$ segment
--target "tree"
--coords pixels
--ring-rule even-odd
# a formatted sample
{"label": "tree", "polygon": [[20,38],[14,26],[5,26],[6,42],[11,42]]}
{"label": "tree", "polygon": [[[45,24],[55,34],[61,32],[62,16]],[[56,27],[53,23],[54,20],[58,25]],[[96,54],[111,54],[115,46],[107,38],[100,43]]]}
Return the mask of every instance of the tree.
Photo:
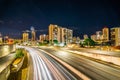
{"label": "tree", "polygon": [[52,41],[56,44],[58,44],[58,40],[54,40]]}
{"label": "tree", "polygon": [[79,44],[80,44],[80,47],[84,47],[84,45],[81,41]]}
{"label": "tree", "polygon": [[95,42],[90,38],[88,38],[84,40],[83,45],[89,46],[92,47],[90,46],[95,46]]}
{"label": "tree", "polygon": [[19,41],[15,40],[14,43],[15,44],[19,43]]}
{"label": "tree", "polygon": [[50,42],[48,40],[44,40],[43,43],[48,44]]}

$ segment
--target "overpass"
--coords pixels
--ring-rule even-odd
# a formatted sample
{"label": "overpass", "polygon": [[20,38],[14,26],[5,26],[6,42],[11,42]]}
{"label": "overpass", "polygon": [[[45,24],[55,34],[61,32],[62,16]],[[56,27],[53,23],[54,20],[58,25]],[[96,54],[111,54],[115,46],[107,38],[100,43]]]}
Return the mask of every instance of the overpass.
{"label": "overpass", "polygon": [[1,45],[0,48],[0,79],[3,80],[7,80],[8,77],[10,73],[10,65],[13,61],[15,59],[15,55],[14,51],[16,50],[15,45]]}

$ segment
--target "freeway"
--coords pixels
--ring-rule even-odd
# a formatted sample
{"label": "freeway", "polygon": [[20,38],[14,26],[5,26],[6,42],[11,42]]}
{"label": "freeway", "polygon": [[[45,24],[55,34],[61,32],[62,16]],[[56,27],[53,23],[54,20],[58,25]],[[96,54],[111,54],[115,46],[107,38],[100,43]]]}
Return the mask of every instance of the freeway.
{"label": "freeway", "polygon": [[[36,80],[75,80],[79,79],[75,77],[67,70],[61,65],[59,63],[49,56],[44,52],[41,52],[43,51],[37,49],[37,48],[26,47],[22,47],[24,48],[28,51],[30,55],[29,60],[30,61],[32,61],[32,63],[29,63],[30,67],[29,65],[29,70],[32,70],[30,71],[32,72],[28,71],[30,72],[29,74],[29,78],[27,79]],[[81,80],[80,77],[79,80]],[[34,77],[31,77],[32,76]]]}
{"label": "freeway", "polygon": [[15,51],[15,45],[0,45],[0,58],[4,57],[8,55],[12,52]]}
{"label": "freeway", "polygon": [[92,53],[105,55],[115,56],[116,57],[120,57],[120,52],[110,51],[97,50],[93,49],[81,48],[75,48],[77,49],[73,48],[66,48],[66,49],[74,51],[78,51],[83,52]]}
{"label": "freeway", "polygon": [[113,64],[105,65],[107,64],[103,64],[93,60],[90,59],[92,58],[85,57],[74,53],[66,52],[64,48],[64,50],[60,50],[55,48],[45,48],[47,47],[43,48],[42,49],[50,53],[60,59],[69,64],[78,70],[82,72],[89,77],[94,80],[120,80],[120,75],[119,77],[120,72],[120,68],[119,67],[115,67],[111,66],[109,66]]}
{"label": "freeway", "polygon": [[10,54],[4,57],[0,58],[0,73],[9,65],[10,65],[15,58],[15,53],[11,53],[13,54]]}
{"label": "freeway", "polygon": [[12,62],[15,58],[15,53],[11,53],[13,54],[10,54],[4,57],[0,58],[0,80],[7,80],[9,75],[10,75],[10,66]]}

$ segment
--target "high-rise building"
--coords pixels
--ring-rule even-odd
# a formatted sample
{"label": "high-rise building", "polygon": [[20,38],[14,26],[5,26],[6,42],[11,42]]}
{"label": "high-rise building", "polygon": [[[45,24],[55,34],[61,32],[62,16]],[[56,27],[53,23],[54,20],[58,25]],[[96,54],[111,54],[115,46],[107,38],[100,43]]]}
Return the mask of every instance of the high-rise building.
{"label": "high-rise building", "polygon": [[61,35],[65,37],[60,37],[64,39],[65,40],[61,42],[70,43],[72,43],[73,31],[73,30],[65,28],[63,28],[64,30],[63,35]]}
{"label": "high-rise building", "polygon": [[102,31],[96,31],[96,39],[97,41],[101,41],[103,37],[102,36]]}
{"label": "high-rise building", "polygon": [[102,32],[103,42],[108,42],[109,40],[109,28],[105,27],[102,29]]}
{"label": "high-rise building", "polygon": [[56,25],[50,24],[49,27],[49,42],[50,40],[53,44],[53,40],[58,40],[59,43],[60,41],[60,30],[58,26]]}
{"label": "high-rise building", "polygon": [[93,34],[92,36],[91,34],[91,39],[94,41],[96,41],[97,38],[95,34]]}
{"label": "high-rise building", "polygon": [[23,35],[23,42],[27,42],[29,39],[29,34],[26,32],[24,32]]}
{"label": "high-rise building", "polygon": [[115,27],[110,29],[111,31],[111,45],[116,46],[120,45],[120,27]]}
{"label": "high-rise building", "polygon": [[53,44],[53,40],[57,40],[59,44],[60,43],[68,43],[72,42],[73,31],[70,29],[64,28],[57,25],[50,24],[49,27],[49,42],[50,40]]}
{"label": "high-rise building", "polygon": [[31,27],[31,38],[32,36],[31,40],[34,41],[36,40],[36,33],[34,27]]}

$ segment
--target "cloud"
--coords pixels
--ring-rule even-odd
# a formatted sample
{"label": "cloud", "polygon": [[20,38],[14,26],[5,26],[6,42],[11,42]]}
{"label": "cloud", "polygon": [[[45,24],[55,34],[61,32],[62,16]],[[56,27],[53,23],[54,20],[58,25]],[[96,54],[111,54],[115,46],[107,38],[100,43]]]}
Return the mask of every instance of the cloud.
{"label": "cloud", "polygon": [[4,24],[4,21],[2,20],[0,20],[0,24]]}

